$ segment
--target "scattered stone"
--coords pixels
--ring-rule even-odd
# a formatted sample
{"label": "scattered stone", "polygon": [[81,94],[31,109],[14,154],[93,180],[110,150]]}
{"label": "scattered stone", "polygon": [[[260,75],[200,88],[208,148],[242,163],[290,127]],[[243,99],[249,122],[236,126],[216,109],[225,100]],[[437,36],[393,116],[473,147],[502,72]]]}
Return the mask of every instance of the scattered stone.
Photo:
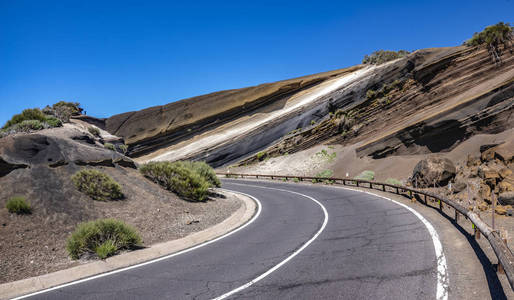
{"label": "scattered stone", "polygon": [[452,183],[453,192],[454,194],[459,193],[464,190],[467,186],[467,184],[459,181],[453,184]]}
{"label": "scattered stone", "polygon": [[495,208],[495,213],[498,215],[507,215],[507,210],[504,206],[498,205]]}
{"label": "scattered stone", "polygon": [[422,160],[416,165],[413,171],[412,179],[413,186],[419,188],[424,188],[436,186],[446,186],[450,180],[454,178],[456,174],[456,169],[452,161],[446,158],[435,157]]}
{"label": "scattered stone", "polygon": [[469,153],[467,157],[467,161],[466,163],[467,167],[478,166],[480,163],[480,159],[478,157],[470,155]]}
{"label": "scattered stone", "polygon": [[498,192],[500,193],[514,191],[514,187],[509,183],[505,181],[503,181],[499,183],[497,187],[498,188]]}
{"label": "scattered stone", "polygon": [[190,225],[195,223],[199,223],[199,221],[198,220],[193,220],[189,221],[185,224]]}
{"label": "scattered stone", "polygon": [[483,202],[479,203],[481,204],[478,204],[477,208],[481,211],[485,211],[489,209],[489,205],[487,203]]}
{"label": "scattered stone", "polygon": [[512,171],[510,169],[506,168],[503,168],[498,172],[500,177],[503,179],[507,178],[508,176],[512,175]]}
{"label": "scattered stone", "polygon": [[514,205],[514,192],[512,191],[510,192],[506,192],[500,193],[498,197],[498,201],[503,205]]}
{"label": "scattered stone", "polygon": [[478,169],[478,176],[483,179],[495,179],[500,178],[500,176],[497,171],[494,170],[489,168],[486,166],[480,166]]}
{"label": "scattered stone", "polygon": [[479,196],[485,201],[490,204],[491,202],[491,189],[488,184],[481,183],[479,191]]}

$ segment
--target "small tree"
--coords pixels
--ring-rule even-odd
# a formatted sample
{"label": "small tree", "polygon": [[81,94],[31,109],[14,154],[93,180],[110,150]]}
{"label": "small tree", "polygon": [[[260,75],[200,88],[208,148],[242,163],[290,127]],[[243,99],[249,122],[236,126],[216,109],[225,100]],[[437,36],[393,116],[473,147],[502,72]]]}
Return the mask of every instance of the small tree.
{"label": "small tree", "polygon": [[508,23],[499,22],[498,24],[487,26],[482,32],[478,33],[474,33],[473,37],[465,42],[464,41],[464,45],[473,47],[485,45],[494,63],[501,63],[502,49],[507,50],[508,48],[512,54],[512,42],[514,38],[513,33],[513,27]]}

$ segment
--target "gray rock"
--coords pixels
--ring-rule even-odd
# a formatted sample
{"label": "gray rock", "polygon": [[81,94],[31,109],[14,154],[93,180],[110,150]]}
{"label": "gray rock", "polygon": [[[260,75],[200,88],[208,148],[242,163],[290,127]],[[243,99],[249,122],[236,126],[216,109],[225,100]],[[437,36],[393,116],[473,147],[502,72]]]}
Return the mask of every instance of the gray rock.
{"label": "gray rock", "polygon": [[499,194],[498,199],[499,203],[502,205],[514,205],[514,192],[510,191],[512,192],[504,192]]}
{"label": "gray rock", "polygon": [[453,162],[446,158],[435,157],[422,160],[415,166],[412,177],[411,181],[413,186],[419,188],[424,188],[438,186],[443,186],[447,185],[449,181],[456,177],[456,169]]}

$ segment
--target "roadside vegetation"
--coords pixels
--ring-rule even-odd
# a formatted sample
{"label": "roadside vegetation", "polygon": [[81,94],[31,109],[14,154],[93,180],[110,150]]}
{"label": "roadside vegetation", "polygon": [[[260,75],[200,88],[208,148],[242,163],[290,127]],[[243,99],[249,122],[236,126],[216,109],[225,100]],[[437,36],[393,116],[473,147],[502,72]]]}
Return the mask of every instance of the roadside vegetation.
{"label": "roadside vegetation", "polygon": [[332,183],[334,183],[327,178],[329,178],[333,176],[333,171],[331,170],[324,170],[316,174],[316,179],[313,179],[312,182],[315,183],[323,182],[328,184]]}
{"label": "roadside vegetation", "polygon": [[358,175],[353,178],[355,179],[366,180],[370,181],[374,180],[375,175],[374,171],[366,170],[365,170]]}
{"label": "roadside vegetation", "polygon": [[493,63],[501,63],[502,50],[509,50],[512,54],[513,50],[513,42],[514,38],[513,31],[513,27],[508,23],[500,22],[494,25],[488,26],[481,32],[473,34],[472,38],[464,42],[464,45],[472,47],[481,46],[485,46],[491,56]]}
{"label": "roadside vegetation", "polygon": [[0,131],[0,137],[20,132],[28,132],[57,127],[61,127],[64,123],[69,122],[70,117],[73,115],[80,114],[82,110],[79,103],[68,102],[60,101],[51,107],[47,106],[42,110],[38,108],[25,109],[19,114],[14,115],[11,119],[6,122]]}
{"label": "roadside vegetation", "polygon": [[31,204],[26,201],[25,197],[21,196],[14,196],[9,199],[6,204],[6,207],[9,212],[10,213],[14,213],[20,215],[27,214],[31,214],[32,212]]}
{"label": "roadside vegetation", "polygon": [[99,258],[104,259],[115,254],[121,250],[129,250],[134,249],[141,245],[141,237],[134,228],[121,221],[114,219],[103,219],[80,224],[78,226],[67,241],[67,251],[72,259],[78,259],[85,254],[96,254]]}
{"label": "roadside vegetation", "polygon": [[322,159],[322,160],[326,160],[327,162],[331,162],[335,159],[337,155],[336,152],[330,153],[325,149],[322,149],[322,150],[316,153],[315,156]]}
{"label": "roadside vegetation", "polygon": [[78,190],[84,193],[90,197],[94,200],[101,201],[105,201],[122,199],[124,195],[121,190],[121,186],[109,176],[97,170],[91,169],[84,169],[79,171],[72,176],[72,180]]}
{"label": "roadside vegetation", "polygon": [[387,179],[386,179],[385,183],[391,184],[394,185],[402,185],[402,182],[399,180],[395,178],[389,178]]}
{"label": "roadside vegetation", "polygon": [[207,201],[209,194],[209,188],[214,187],[220,187],[221,184],[214,171],[209,165],[203,162],[178,161],[176,162],[150,162],[140,167],[140,171],[144,176],[157,183],[181,197],[187,200],[197,202]]}
{"label": "roadside vegetation", "polygon": [[365,55],[362,61],[363,64],[379,65],[387,62],[393,60],[403,57],[409,54],[411,52],[404,50],[395,51],[383,50],[378,50],[369,55]]}

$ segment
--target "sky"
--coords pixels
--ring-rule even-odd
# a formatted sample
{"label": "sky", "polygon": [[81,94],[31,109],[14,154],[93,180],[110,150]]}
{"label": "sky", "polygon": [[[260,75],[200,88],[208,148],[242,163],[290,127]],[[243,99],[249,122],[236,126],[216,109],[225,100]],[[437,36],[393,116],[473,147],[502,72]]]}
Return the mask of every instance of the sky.
{"label": "sky", "polygon": [[80,102],[89,116],[104,117],[163,104],[220,90],[239,88],[346,67],[360,63],[364,55],[379,49],[395,50],[404,49],[411,51],[422,48],[456,46],[484,27],[501,21],[513,23],[514,0],[465,1],[246,1],[65,1],[0,0],[0,127],[12,116],[26,108],[43,107],[61,100]]}

